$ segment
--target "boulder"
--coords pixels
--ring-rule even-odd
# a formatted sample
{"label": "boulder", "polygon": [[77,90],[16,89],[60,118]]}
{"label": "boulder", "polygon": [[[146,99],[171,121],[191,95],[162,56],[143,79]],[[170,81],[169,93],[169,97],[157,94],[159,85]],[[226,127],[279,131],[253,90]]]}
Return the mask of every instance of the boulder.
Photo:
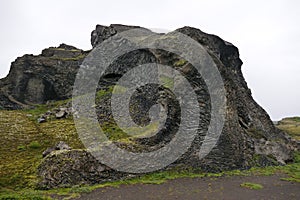
{"label": "boulder", "polygon": [[54,151],[63,150],[71,150],[71,147],[69,145],[62,141],[59,141],[55,146],[47,148],[42,154],[44,158],[45,157],[49,154]]}
{"label": "boulder", "polygon": [[58,186],[63,187],[71,187],[75,185],[83,185],[101,183],[107,181],[118,180],[123,178],[127,175],[125,173],[117,172],[102,164],[97,161],[88,151],[82,150],[58,150],[50,153],[41,163],[38,168],[38,175],[43,178],[38,184],[38,189],[49,189],[54,188]]}

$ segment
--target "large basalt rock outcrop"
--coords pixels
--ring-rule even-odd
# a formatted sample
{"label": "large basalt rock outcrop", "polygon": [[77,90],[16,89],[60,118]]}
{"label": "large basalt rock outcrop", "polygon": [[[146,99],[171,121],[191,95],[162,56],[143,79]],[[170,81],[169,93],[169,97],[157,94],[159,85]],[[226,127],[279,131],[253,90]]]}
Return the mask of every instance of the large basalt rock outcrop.
{"label": "large basalt rock outcrop", "polygon": [[[293,160],[292,154],[297,148],[295,144],[286,134],[275,127],[264,109],[255,102],[241,72],[242,62],[236,47],[217,36],[205,33],[196,28],[184,27],[176,30],[191,37],[205,48],[216,64],[221,75],[225,86],[227,102],[226,109],[226,119],[222,133],[215,148],[203,159],[199,160],[199,151],[206,131],[210,122],[210,97],[204,80],[199,77],[191,64],[183,60],[178,55],[158,49],[140,49],[121,56],[111,64],[99,81],[99,89],[108,90],[121,77],[129,70],[138,65],[155,62],[173,67],[185,76],[193,85],[196,92],[201,110],[201,119],[198,129],[198,134],[187,152],[167,168],[178,166],[198,168],[209,172],[234,169],[246,169],[253,166],[262,166],[284,164]],[[2,93],[0,91],[0,105],[5,108],[20,108],[32,103],[43,103],[49,100],[56,100],[70,98],[74,80],[80,64],[87,52],[65,45],[55,48],[45,49],[40,56],[27,55],[17,59],[12,65],[11,73],[0,82]],[[53,152],[46,156],[39,168],[38,173],[41,178],[40,188],[50,188],[78,184],[92,184],[114,179],[133,176],[128,173],[120,173],[98,162],[85,150],[66,150]],[[167,106],[169,116],[163,129],[154,136],[147,138],[135,138],[128,144],[118,141],[114,141],[118,146],[135,152],[144,151],[148,152],[159,148],[168,143],[172,138],[178,122],[178,104],[168,89],[159,87],[151,87],[145,86],[135,93],[132,98],[132,116],[137,124],[142,125],[149,123],[149,109],[160,99],[156,95],[158,91],[164,93],[164,99],[171,106]],[[97,25],[96,29],[92,32],[91,41],[93,48],[117,33],[139,27],[119,25],[104,26]],[[97,101],[96,108],[100,124],[104,124],[108,122],[114,124],[108,95]],[[161,34],[162,41],[168,35]]]}
{"label": "large basalt rock outcrop", "polygon": [[65,44],[59,45],[61,46],[44,49],[40,55],[25,55],[16,59],[11,65],[10,71],[7,77],[0,80],[0,107],[7,109],[17,109],[26,107],[33,104],[41,104],[51,100],[58,100],[70,98],[72,94],[72,88],[78,68],[80,64],[87,54],[87,52]]}

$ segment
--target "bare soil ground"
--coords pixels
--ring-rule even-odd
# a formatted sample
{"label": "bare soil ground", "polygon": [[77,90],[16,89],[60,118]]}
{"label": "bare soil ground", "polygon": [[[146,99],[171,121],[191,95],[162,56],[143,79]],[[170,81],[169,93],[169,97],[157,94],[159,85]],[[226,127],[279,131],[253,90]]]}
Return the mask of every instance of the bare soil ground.
{"label": "bare soil ground", "polygon": [[[280,174],[268,176],[236,176],[213,178],[182,178],[168,181],[165,183],[158,185],[145,184],[127,185],[122,185],[118,188],[114,187],[101,188],[87,194],[83,194],[76,200],[171,200],[175,199],[194,200],[205,199],[230,200],[251,199],[256,200],[260,199],[267,200],[272,199],[281,200],[279,199],[287,200],[300,199],[300,183],[284,181],[280,179],[286,175]],[[245,182],[249,182],[263,185],[263,188],[258,190],[242,187],[240,185]]]}

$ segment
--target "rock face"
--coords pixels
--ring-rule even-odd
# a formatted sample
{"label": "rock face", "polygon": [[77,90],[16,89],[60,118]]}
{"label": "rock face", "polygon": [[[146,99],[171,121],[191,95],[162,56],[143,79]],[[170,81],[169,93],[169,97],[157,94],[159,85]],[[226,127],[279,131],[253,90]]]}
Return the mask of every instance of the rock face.
{"label": "rock face", "polygon": [[[197,92],[198,100],[201,107],[201,119],[198,129],[198,134],[187,152],[167,168],[178,166],[198,168],[211,172],[234,169],[245,169],[255,166],[262,166],[284,164],[292,160],[293,151],[297,148],[295,144],[286,134],[275,127],[264,109],[259,106],[253,99],[241,71],[242,62],[239,57],[238,48],[214,35],[210,35],[192,27],[185,27],[175,30],[191,37],[205,48],[216,64],[221,75],[225,86],[227,102],[226,111],[226,118],[223,130],[216,146],[205,158],[200,160],[198,155],[203,139],[203,134],[210,124],[210,98],[207,87],[204,81],[198,77],[192,65],[173,53],[157,49],[142,49],[131,52],[122,56],[112,63],[99,82],[99,89],[108,89],[129,70],[138,65],[154,62],[174,67],[187,78]],[[22,108],[33,103],[43,103],[49,100],[56,100],[70,98],[73,84],[79,65],[87,53],[83,51],[67,45],[62,45],[57,48],[51,48],[43,50],[42,54],[38,56],[26,55],[16,60],[12,65],[11,71],[7,78],[1,80],[0,104],[3,108],[12,109]],[[120,173],[98,162],[85,150],[66,150],[62,151],[55,151],[46,156],[39,168],[38,173],[41,178],[40,188],[51,188],[84,183],[89,184],[99,183],[105,180],[109,180],[131,176],[131,174]],[[163,129],[153,137],[135,139],[129,144],[125,144],[119,141],[113,141],[119,146],[136,152],[156,150],[171,141],[178,122],[178,105],[169,91],[165,88],[156,87],[152,88],[143,87],[132,96],[132,115],[138,125],[144,125],[149,123],[148,113],[151,106],[157,103],[158,99],[155,95],[159,90],[165,93],[164,99],[171,106],[167,106],[169,116]],[[132,26],[117,25],[105,26],[98,25],[91,35],[91,42],[93,47],[119,32],[138,27]],[[104,124],[106,120],[113,124],[109,98],[103,97],[97,103],[96,107],[100,124]],[[162,40],[170,34],[163,35],[157,40]]]}
{"label": "rock face", "polygon": [[41,54],[37,56],[31,55],[25,55],[16,59],[12,64],[9,74],[6,78],[0,80],[0,108],[11,109],[17,109],[25,107],[32,104],[41,104],[51,100],[58,100],[70,98],[72,93],[72,86],[78,69],[80,64],[85,57],[87,52],[65,44],[61,44],[58,48],[52,47],[43,50]]}
{"label": "rock face", "polygon": [[39,175],[44,178],[37,184],[40,189],[49,189],[54,188],[58,186],[63,187],[71,187],[75,185],[89,184],[93,184],[100,183],[106,181],[117,180],[126,177],[124,173],[117,172],[98,162],[90,153],[83,150],[74,150],[70,151],[64,150],[58,150],[60,151],[55,151],[49,154],[46,159],[42,162],[38,170]]}
{"label": "rock face", "polygon": [[99,44],[110,37],[118,33],[118,32],[122,32],[133,28],[142,28],[138,26],[130,26],[118,24],[110,24],[112,25],[108,26],[97,25],[95,30],[91,32],[91,43],[93,47],[97,46]]}

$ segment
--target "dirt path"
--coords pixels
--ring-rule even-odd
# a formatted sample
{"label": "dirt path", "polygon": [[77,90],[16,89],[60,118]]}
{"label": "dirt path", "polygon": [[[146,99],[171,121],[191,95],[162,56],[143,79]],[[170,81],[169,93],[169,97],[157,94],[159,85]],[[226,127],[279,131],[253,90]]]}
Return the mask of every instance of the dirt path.
{"label": "dirt path", "polygon": [[[216,179],[204,178],[183,178],[169,181],[160,185],[150,185],[148,184],[144,185],[140,184],[136,185],[123,185],[118,188],[109,187],[96,190],[91,193],[82,195],[78,200],[159,200],[172,200],[176,199],[181,200],[218,199],[217,200],[225,199],[224,200],[256,199],[255,200],[261,199],[268,200],[266,199],[287,200],[300,199],[300,183],[279,180],[284,175],[273,175],[271,176],[256,176],[242,177],[238,176],[226,177],[221,177]],[[246,182],[257,183],[262,185],[264,189],[255,190],[242,187],[239,185]]]}

